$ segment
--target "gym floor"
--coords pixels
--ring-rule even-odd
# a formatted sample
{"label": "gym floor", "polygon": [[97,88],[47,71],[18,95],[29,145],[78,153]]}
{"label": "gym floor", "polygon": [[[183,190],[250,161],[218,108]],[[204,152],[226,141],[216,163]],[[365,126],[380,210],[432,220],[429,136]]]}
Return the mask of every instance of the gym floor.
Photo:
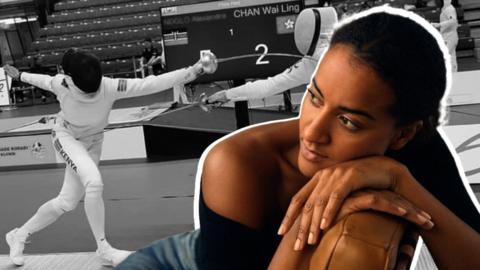
{"label": "gym floor", "polygon": [[[165,236],[193,229],[193,192],[198,159],[163,162],[145,162],[111,165],[102,165],[100,169],[105,183],[104,196],[106,208],[106,230],[107,236],[112,245],[122,249],[135,250]],[[31,237],[31,243],[27,245],[25,252],[29,255],[25,267],[15,268],[8,259],[8,247],[4,241],[0,241],[0,263],[0,269],[50,269],[103,269],[96,257],[91,252],[95,251],[95,243],[83,209],[83,201],[75,210],[62,216],[57,222]],[[21,225],[33,214],[42,203],[56,196],[61,187],[64,172],[63,168],[49,169],[6,171],[0,171],[0,235],[3,235],[13,228]],[[473,124],[480,124],[480,104],[451,107],[448,125]],[[0,120],[7,121],[13,118],[49,114],[58,111],[58,104],[49,104],[0,113]],[[141,106],[151,103],[150,96],[118,102],[115,107]],[[159,123],[177,122],[176,118],[195,120],[195,116],[189,117],[171,114],[171,118],[158,118]],[[166,101],[172,99],[166,94],[156,96],[155,101]],[[473,186],[476,196],[480,201],[480,187]],[[30,254],[42,254],[42,256],[34,256]]]}

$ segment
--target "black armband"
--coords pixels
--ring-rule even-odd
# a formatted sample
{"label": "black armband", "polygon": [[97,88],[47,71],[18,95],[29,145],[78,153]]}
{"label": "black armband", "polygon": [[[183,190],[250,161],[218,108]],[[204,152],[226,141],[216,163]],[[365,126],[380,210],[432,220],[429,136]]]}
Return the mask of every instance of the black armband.
{"label": "black armband", "polygon": [[23,72],[21,71],[20,71],[18,76],[19,77],[15,79],[20,82],[21,82],[21,76]]}

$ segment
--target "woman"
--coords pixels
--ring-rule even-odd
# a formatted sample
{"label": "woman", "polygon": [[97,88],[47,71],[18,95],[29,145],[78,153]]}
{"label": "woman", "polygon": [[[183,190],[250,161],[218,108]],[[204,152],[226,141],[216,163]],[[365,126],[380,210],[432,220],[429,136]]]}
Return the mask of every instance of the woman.
{"label": "woman", "polygon": [[215,72],[216,66],[213,53],[205,56],[193,66],[156,76],[149,76],[144,79],[113,79],[102,76],[101,63],[95,55],[76,49],[70,49],[64,55],[62,61],[62,67],[65,73],[52,76],[22,72],[13,67],[8,65],[4,67],[7,74],[15,79],[52,92],[57,96],[61,109],[56,118],[52,133],[54,148],[67,164],[62,188],[58,196],[43,204],[33,216],[24,224],[20,228],[16,228],[6,234],[6,240],[10,248],[10,258],[15,265],[24,265],[23,251],[27,238],[32,234],[41,230],[55,221],[63,214],[74,209],[83,197],[86,215],[98,247],[97,252],[104,265],[115,266],[128,256],[131,252],[116,249],[110,246],[105,237],[105,209],[102,195],[103,191],[103,182],[98,166],[102,149],[103,131],[108,123],[108,117],[114,102],[119,99],[150,94],[170,89],[175,85],[189,83],[205,72],[210,73]]}
{"label": "woman", "polygon": [[[446,51],[438,34],[432,35],[427,29],[434,29],[417,16],[412,20],[408,12],[382,7],[363,12],[338,28],[307,89],[299,118],[259,125],[242,130],[223,139],[210,147],[199,166],[202,180],[199,202],[200,229],[160,241],[129,256],[117,269],[264,269],[305,269],[308,265],[309,256],[321,238],[321,230],[327,230],[335,220],[353,212],[371,209],[401,217],[416,226],[440,269],[478,269],[480,262],[478,256],[473,256],[480,246],[480,215],[467,194],[451,154],[435,128],[439,121],[439,107],[447,85]],[[298,218],[299,230],[289,229]],[[286,235],[283,239],[276,234]]]}

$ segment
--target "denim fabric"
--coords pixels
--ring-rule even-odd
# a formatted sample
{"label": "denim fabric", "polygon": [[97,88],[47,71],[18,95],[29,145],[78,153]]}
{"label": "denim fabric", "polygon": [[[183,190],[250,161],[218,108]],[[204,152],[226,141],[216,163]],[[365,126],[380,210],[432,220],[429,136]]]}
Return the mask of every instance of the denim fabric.
{"label": "denim fabric", "polygon": [[129,257],[114,269],[118,270],[155,270],[159,269],[164,270],[198,270],[195,259],[195,244],[198,238],[200,231],[198,230],[197,230],[175,235],[156,241],[151,245],[141,249],[129,256]]}

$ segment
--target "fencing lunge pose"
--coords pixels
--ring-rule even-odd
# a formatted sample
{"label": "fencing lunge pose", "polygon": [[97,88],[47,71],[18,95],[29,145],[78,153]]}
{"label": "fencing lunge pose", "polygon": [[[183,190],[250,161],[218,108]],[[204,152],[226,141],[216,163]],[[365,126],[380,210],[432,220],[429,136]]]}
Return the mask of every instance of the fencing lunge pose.
{"label": "fencing lunge pose", "polygon": [[58,114],[52,132],[53,145],[55,149],[65,161],[66,167],[63,185],[58,196],[43,204],[33,216],[22,226],[14,229],[6,234],[6,239],[10,249],[10,258],[15,265],[24,265],[23,252],[26,240],[30,235],[41,230],[55,221],[64,213],[73,210],[83,196],[86,215],[98,247],[96,252],[104,265],[115,266],[128,256],[131,252],[113,248],[105,238],[105,208],[102,196],[103,188],[103,182],[98,166],[101,153],[103,138],[103,129],[108,125],[108,116],[115,101],[119,99],[155,93],[169,89],[176,85],[191,82],[203,73],[213,73],[216,69],[216,59],[212,53],[204,56],[192,66],[156,76],[149,76],[143,79],[113,79],[102,76],[100,60],[95,55],[76,49],[70,49],[63,55],[62,66],[65,74],[58,74],[54,77],[46,75],[20,72],[14,67],[8,65],[4,67],[8,75],[18,80],[52,92],[57,96],[61,110]]}

